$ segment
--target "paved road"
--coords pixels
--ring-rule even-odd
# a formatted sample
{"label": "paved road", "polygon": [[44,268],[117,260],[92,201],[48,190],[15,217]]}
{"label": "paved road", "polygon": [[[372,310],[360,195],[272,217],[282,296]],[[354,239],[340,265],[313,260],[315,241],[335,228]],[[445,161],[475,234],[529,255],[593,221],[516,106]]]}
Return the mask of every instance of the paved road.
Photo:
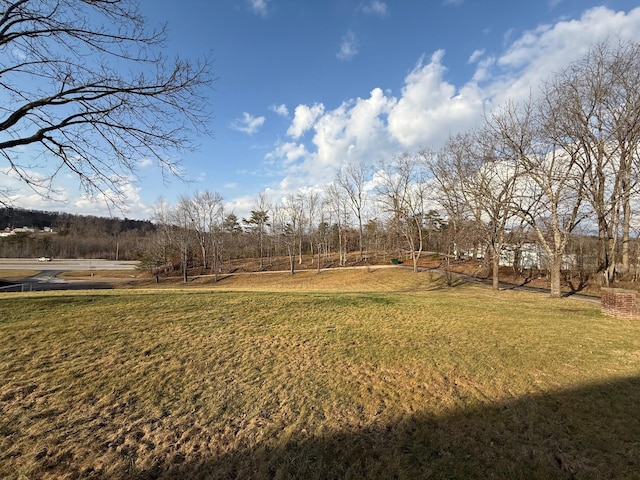
{"label": "paved road", "polygon": [[98,259],[64,259],[41,262],[36,259],[16,259],[0,258],[0,279],[2,275],[1,270],[33,270],[39,273],[20,280],[8,281],[0,281],[0,292],[19,291],[29,291],[83,289],[107,289],[112,288],[109,282],[91,281],[66,281],[56,277],[65,271],[119,270],[133,270],[138,266],[138,261],[113,261]]}
{"label": "paved road", "polygon": [[54,259],[48,262],[40,262],[36,259],[22,259],[0,258],[0,270],[26,270],[49,271],[74,271],[78,270],[82,271],[101,270],[134,270],[137,266],[139,262],[135,261],[116,261],[97,259]]}

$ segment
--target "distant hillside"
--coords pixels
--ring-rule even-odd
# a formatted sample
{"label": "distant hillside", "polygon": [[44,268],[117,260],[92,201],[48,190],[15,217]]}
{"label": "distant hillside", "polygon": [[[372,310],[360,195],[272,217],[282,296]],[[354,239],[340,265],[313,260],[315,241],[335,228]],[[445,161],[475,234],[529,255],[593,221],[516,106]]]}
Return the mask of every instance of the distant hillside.
{"label": "distant hillside", "polygon": [[152,222],[145,220],[136,220],[77,215],[66,213],[31,210],[16,208],[0,208],[0,230],[24,227],[30,227],[40,230],[50,226],[59,232],[68,232],[72,230],[81,231],[93,230],[93,233],[105,233],[109,234],[122,232],[135,231],[142,233],[155,230],[155,226]]}
{"label": "distant hillside", "polygon": [[[141,253],[145,238],[157,228],[152,222],[126,219],[97,217],[55,212],[49,212],[11,208],[0,208],[0,232],[27,227],[33,231],[18,231],[0,238],[0,257],[9,257],[24,258],[46,256],[57,258],[96,258],[128,260],[136,259]],[[52,227],[52,232],[41,232],[48,227]]]}

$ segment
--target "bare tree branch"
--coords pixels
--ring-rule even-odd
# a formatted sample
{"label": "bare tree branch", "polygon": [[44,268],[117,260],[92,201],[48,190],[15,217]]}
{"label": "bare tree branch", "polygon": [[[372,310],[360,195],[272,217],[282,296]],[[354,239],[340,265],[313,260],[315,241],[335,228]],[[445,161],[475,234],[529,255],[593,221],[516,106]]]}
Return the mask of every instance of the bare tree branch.
{"label": "bare tree branch", "polygon": [[[206,95],[214,80],[211,73],[212,61],[206,57],[198,61],[164,58],[162,49],[166,36],[165,29],[148,30],[134,0],[0,0],[0,99],[0,150],[10,170],[27,185],[36,186],[40,195],[44,185],[52,185],[53,178],[61,171],[72,171],[87,194],[103,193],[112,206],[122,207],[123,186],[137,179],[137,166],[143,159],[154,159],[164,175],[180,176],[180,156],[195,147],[196,136],[209,134],[210,106]],[[17,151],[17,147],[28,147],[29,156]]]}

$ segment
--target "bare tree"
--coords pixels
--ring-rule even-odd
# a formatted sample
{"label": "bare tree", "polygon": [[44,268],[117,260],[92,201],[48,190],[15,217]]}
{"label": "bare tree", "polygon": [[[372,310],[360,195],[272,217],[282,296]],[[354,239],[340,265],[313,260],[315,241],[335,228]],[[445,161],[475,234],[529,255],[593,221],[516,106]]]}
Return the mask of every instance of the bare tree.
{"label": "bare tree", "polygon": [[318,243],[317,216],[322,208],[321,196],[319,192],[315,191],[310,191],[303,197],[303,201],[306,208],[306,214],[307,236],[308,237],[312,264],[314,260],[314,249]]}
{"label": "bare tree", "polygon": [[203,268],[205,271],[209,265],[209,258],[212,257],[212,270],[217,279],[217,265],[219,254],[219,239],[224,211],[223,210],[223,200],[221,195],[217,192],[213,193],[207,190],[203,192],[197,192],[190,201],[191,207],[188,212],[193,231],[199,246]]}
{"label": "bare tree", "polygon": [[640,45],[635,43],[600,43],[590,50],[587,55],[564,70],[547,85],[545,91],[547,97],[562,110],[563,115],[558,115],[558,128],[563,134],[556,137],[560,146],[567,152],[571,152],[582,171],[585,198],[590,204],[596,217],[599,239],[599,267],[607,284],[614,280],[618,261],[619,242],[622,237],[622,269],[628,271],[631,209],[631,199],[637,180],[633,174],[638,162],[638,149],[640,145]]}
{"label": "bare tree", "polygon": [[371,169],[363,162],[356,164],[349,164],[341,169],[336,176],[336,184],[345,192],[349,199],[351,208],[358,221],[359,245],[359,260],[363,261],[364,254],[363,212],[367,198],[365,187]]}
{"label": "bare tree", "polygon": [[321,200],[319,207],[319,213],[318,224],[316,229],[317,235],[317,244],[316,248],[317,256],[317,271],[320,272],[322,262],[321,261],[321,255],[322,253],[325,261],[329,258],[330,246],[331,216],[332,216],[330,187],[325,196]]}
{"label": "bare tree", "polygon": [[479,229],[468,228],[470,224],[474,224],[473,219],[474,215],[470,210],[470,206],[466,200],[460,184],[459,170],[455,161],[456,153],[454,146],[458,143],[449,141],[437,152],[427,149],[422,149],[419,154],[430,173],[433,180],[433,196],[436,203],[440,205],[446,216],[448,227],[451,233],[452,250],[455,256],[460,256],[464,252],[473,252],[471,256],[476,259],[477,247],[480,240],[474,235],[469,235],[469,232],[473,232]]}
{"label": "bare tree", "polygon": [[348,200],[343,190],[338,188],[335,184],[330,184],[327,189],[327,205],[333,221],[338,233],[339,261],[340,266],[345,266],[347,261],[347,237],[346,232],[349,220],[348,205]]}
{"label": "bare tree", "polygon": [[298,264],[302,266],[303,260],[303,252],[304,230],[305,225],[308,221],[306,216],[305,197],[301,192],[287,198],[287,204],[292,227],[294,227],[297,246]]}
{"label": "bare tree", "polygon": [[164,199],[159,199],[154,206],[154,218],[156,226],[156,230],[148,237],[145,249],[148,266],[154,276],[157,283],[159,281],[160,268],[166,273],[170,260],[172,247],[169,220],[168,221],[169,207]]}
{"label": "bare tree", "polygon": [[243,223],[245,223],[256,237],[258,245],[258,251],[260,258],[260,270],[264,270],[264,258],[265,240],[267,232],[267,228],[270,226],[269,221],[269,213],[271,206],[264,192],[261,192],[258,198],[255,209],[250,212],[251,214],[249,219],[243,219]]}
{"label": "bare tree", "polygon": [[552,96],[543,95],[540,105],[528,102],[519,109],[514,105],[509,105],[493,118],[492,127],[500,140],[502,156],[512,158],[517,165],[518,176],[515,190],[510,200],[513,211],[533,229],[549,260],[550,284],[550,297],[561,297],[561,270],[566,249],[572,233],[585,217],[582,174],[577,164],[575,144],[565,144],[566,149],[560,145],[563,134],[560,119],[564,113]]}
{"label": "bare tree", "polygon": [[191,256],[192,247],[194,244],[194,225],[191,213],[192,204],[191,200],[187,197],[182,196],[175,207],[169,210],[168,216],[168,220],[171,227],[171,233],[173,241],[179,251],[181,264],[181,269],[184,283],[188,283],[188,278],[189,260]]}
{"label": "bare tree", "polygon": [[418,272],[418,264],[424,245],[424,225],[425,215],[428,209],[428,195],[430,188],[428,182],[428,172],[420,158],[404,153],[394,158],[392,163],[380,162],[377,173],[379,200],[386,211],[393,215],[394,225],[405,240],[412,259],[414,272]]}
{"label": "bare tree", "polygon": [[480,131],[451,136],[431,164],[431,169],[440,185],[440,196],[443,207],[453,215],[453,219],[472,218],[479,229],[491,255],[492,285],[495,290],[499,288],[499,276],[500,258],[507,228],[514,217],[512,202],[518,172],[512,158],[500,154],[497,138],[490,129],[486,128]]}
{"label": "bare tree", "polygon": [[290,271],[292,275],[295,274],[295,259],[296,249],[298,249],[298,253],[301,257],[300,250],[302,243],[302,239],[304,216],[304,204],[302,196],[293,194],[285,197],[282,205],[277,205],[274,209],[274,227],[279,235],[283,240],[290,260]]}
{"label": "bare tree", "polygon": [[[155,159],[164,174],[179,175],[178,153],[191,147],[193,134],[207,132],[208,104],[205,91],[213,81],[208,58],[196,63],[182,59],[169,60],[162,55],[166,29],[148,30],[134,0],[50,0],[46,1],[2,0],[0,6],[0,91],[5,100],[0,108],[0,152],[10,171],[39,195],[51,196],[54,177],[62,172],[72,172],[88,194],[103,193],[111,205],[122,207],[124,198],[123,186],[136,176],[136,166],[144,159]],[[33,153],[30,158],[20,150],[28,145]],[[9,192],[4,191],[0,201],[7,204]]]}

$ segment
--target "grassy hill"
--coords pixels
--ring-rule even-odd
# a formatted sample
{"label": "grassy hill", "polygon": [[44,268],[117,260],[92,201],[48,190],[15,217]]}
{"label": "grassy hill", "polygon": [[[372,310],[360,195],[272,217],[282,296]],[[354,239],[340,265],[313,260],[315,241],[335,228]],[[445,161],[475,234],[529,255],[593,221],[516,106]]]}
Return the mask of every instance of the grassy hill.
{"label": "grassy hill", "polygon": [[2,478],[604,478],[638,478],[640,452],[640,322],[625,322],[603,317],[595,303],[509,291],[495,292],[480,286],[461,283],[449,289],[438,276],[386,269],[364,269],[321,273],[238,275],[212,285],[203,281],[184,289],[172,287],[88,292],[9,294],[0,295],[0,472]]}

